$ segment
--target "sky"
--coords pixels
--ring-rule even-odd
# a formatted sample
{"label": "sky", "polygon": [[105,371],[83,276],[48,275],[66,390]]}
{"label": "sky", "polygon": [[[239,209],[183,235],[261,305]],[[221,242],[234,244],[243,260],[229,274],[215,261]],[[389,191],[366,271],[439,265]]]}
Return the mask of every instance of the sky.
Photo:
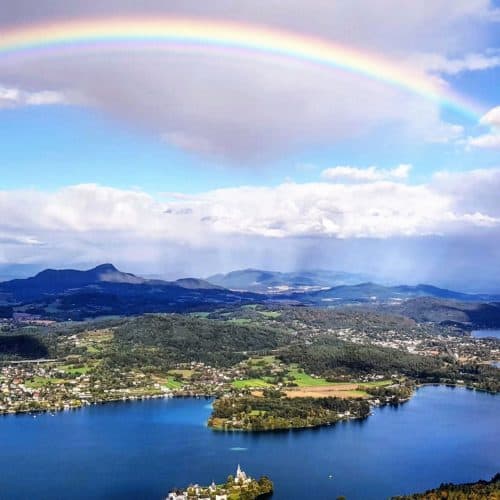
{"label": "sky", "polygon": [[[283,270],[322,268],[366,273],[383,282],[427,282],[468,290],[500,291],[500,33],[500,3],[487,0],[440,0],[402,4],[399,0],[353,1],[319,0],[215,0],[207,3],[196,0],[89,0],[84,3],[59,0],[19,0],[0,10],[0,269],[83,268],[109,261],[126,271],[169,277],[210,274],[249,267]],[[187,27],[182,39],[163,39],[162,31],[181,19]],[[228,34],[223,44],[206,37],[211,28],[215,38]]]}

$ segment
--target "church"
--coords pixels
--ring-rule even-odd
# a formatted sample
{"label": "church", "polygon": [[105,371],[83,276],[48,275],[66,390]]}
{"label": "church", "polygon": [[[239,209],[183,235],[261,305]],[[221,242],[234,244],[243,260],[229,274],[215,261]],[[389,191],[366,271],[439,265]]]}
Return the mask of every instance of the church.
{"label": "church", "polygon": [[234,484],[242,485],[246,484],[252,481],[252,478],[248,477],[246,473],[242,470],[239,464],[238,465],[234,481],[236,483]]}
{"label": "church", "polygon": [[[185,491],[181,491],[175,490],[169,493],[165,500],[189,500],[193,499],[206,500],[228,500],[228,495],[226,489],[218,487],[213,481],[212,484],[207,488],[201,487],[197,484],[189,486]],[[253,480],[242,470],[239,464],[238,465],[234,479],[234,486],[243,487],[250,484]]]}

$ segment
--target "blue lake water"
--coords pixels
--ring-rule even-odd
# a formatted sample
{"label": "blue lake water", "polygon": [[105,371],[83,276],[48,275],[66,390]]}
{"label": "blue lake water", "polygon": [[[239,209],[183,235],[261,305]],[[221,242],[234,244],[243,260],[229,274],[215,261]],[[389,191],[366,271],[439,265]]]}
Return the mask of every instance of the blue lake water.
{"label": "blue lake water", "polygon": [[371,417],[361,422],[347,422],[314,430],[256,434],[214,432],[204,426],[211,409],[208,401],[196,399],[153,400],[143,402],[110,404],[55,414],[12,416],[0,417],[0,498],[4,499],[161,499],[173,486],[184,486],[191,482],[209,483],[214,479],[219,482],[235,470],[238,463],[253,476],[268,474],[274,480],[276,491],[272,499],[316,498],[329,500],[344,494],[348,500],[388,498],[392,495],[424,490],[444,482],[462,482],[491,477],[500,470],[500,397],[464,389],[428,386],[419,389],[411,401],[397,408],[377,408]]}
{"label": "blue lake water", "polygon": [[500,339],[500,330],[486,329],[482,330],[475,330],[471,332],[472,336],[476,338],[496,338]]}

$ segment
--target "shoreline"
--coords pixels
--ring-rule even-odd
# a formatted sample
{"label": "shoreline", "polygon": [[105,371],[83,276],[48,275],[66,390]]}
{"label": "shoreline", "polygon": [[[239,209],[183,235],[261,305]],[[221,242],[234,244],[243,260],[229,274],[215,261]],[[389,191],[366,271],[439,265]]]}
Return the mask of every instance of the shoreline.
{"label": "shoreline", "polygon": [[[182,399],[186,398],[193,399],[213,399],[218,397],[217,394],[197,393],[199,394],[179,393],[167,393],[163,394],[149,395],[116,398],[90,402],[79,405],[64,407],[10,411],[0,411],[0,418],[9,416],[32,415],[51,413],[56,413],[79,410],[87,407],[94,406],[105,405],[109,403],[129,403],[138,402],[155,399]],[[210,426],[207,421],[206,427],[211,430],[218,432],[246,432],[244,433],[256,432],[260,433],[265,432],[295,430],[303,430],[335,425],[337,423],[352,420],[364,420],[371,416],[371,412],[367,417],[362,418],[356,417],[346,417],[333,422],[322,424],[299,427],[291,427],[272,429],[267,429],[253,430],[224,428],[217,426]],[[483,389],[476,388],[461,384],[456,384],[434,383],[427,382],[425,383],[415,383],[415,390],[427,386],[455,388],[464,389],[488,394],[495,396],[500,394]],[[370,406],[379,408],[390,405],[390,403],[383,403],[374,404],[372,400],[369,400]],[[404,404],[411,400],[413,396],[413,392],[409,398],[400,400],[398,404]]]}
{"label": "shoreline", "polygon": [[161,399],[213,399],[216,395],[200,394],[160,394],[156,395],[151,395],[126,397],[89,402],[84,404],[65,407],[50,408],[44,409],[35,409],[11,411],[0,411],[0,418],[8,416],[54,413],[79,410],[93,406],[101,406],[110,403],[130,403],[146,401],[146,400]]}

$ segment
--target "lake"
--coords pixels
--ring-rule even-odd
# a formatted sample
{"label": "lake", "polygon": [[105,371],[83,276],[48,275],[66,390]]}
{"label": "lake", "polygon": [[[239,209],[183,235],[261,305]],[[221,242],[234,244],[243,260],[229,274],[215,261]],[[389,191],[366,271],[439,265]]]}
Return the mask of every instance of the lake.
{"label": "lake", "polygon": [[374,414],[362,422],[347,422],[319,429],[257,434],[215,432],[204,427],[210,411],[210,402],[202,399],[178,399],[109,404],[55,414],[25,415],[0,417],[0,498],[13,499],[90,499],[161,499],[173,487],[195,482],[207,484],[214,480],[221,481],[234,472],[238,463],[253,476],[268,474],[276,484],[273,499],[309,498],[313,491],[316,499],[333,499],[344,494],[348,500],[386,498],[392,495],[424,490],[444,482],[462,482],[490,478],[500,470],[500,431],[499,427],[500,397],[459,388],[425,386],[419,389],[411,401],[397,408],[386,407],[374,410]]}
{"label": "lake", "polygon": [[500,339],[500,330],[489,329],[485,329],[483,330],[475,330],[471,332],[471,335],[476,338],[496,338]]}

